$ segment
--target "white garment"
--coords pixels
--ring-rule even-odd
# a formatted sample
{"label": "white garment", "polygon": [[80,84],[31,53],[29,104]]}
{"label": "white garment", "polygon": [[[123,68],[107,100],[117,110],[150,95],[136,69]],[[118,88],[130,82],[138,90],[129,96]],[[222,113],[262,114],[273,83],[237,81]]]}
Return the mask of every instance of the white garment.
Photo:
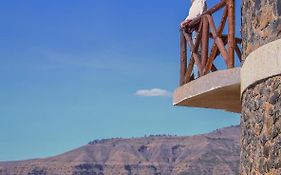
{"label": "white garment", "polygon": [[187,16],[185,20],[192,20],[197,17],[201,15],[206,9],[207,7],[205,1],[207,0],[194,0],[194,1],[191,6],[189,11],[189,15]]}

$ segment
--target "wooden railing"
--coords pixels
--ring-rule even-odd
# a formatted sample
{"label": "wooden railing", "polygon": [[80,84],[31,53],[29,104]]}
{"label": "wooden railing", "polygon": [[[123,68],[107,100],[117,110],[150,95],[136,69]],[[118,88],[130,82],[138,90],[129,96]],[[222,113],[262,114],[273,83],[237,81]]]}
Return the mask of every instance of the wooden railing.
{"label": "wooden railing", "polygon": [[[234,67],[235,53],[236,52],[239,61],[241,62],[241,52],[238,44],[241,44],[241,39],[235,37],[235,0],[221,0],[220,2],[205,12],[200,16],[191,21],[185,29],[181,29],[180,42],[180,59],[181,63],[180,70],[180,85],[183,85],[199,77],[218,70],[214,64],[214,60],[221,55],[228,69]],[[216,28],[214,20],[212,14],[218,11],[223,8],[224,8],[223,14],[220,21],[219,26]],[[197,34],[194,42],[191,33],[186,31],[193,28]],[[223,33],[226,23],[228,20],[228,32],[225,36]],[[194,72],[194,66],[196,64],[198,72],[198,77],[195,77]],[[189,47],[190,57],[191,58],[187,59],[187,46]],[[213,45],[209,46],[211,42],[208,41],[213,39]]]}

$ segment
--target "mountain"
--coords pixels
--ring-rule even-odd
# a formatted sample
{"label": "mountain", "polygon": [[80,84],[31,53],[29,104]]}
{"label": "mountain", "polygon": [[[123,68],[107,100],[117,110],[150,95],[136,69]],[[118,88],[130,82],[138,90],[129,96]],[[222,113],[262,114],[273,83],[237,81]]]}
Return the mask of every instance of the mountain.
{"label": "mountain", "polygon": [[0,162],[0,175],[235,175],[239,174],[240,134],[240,126],[233,126],[214,131],[210,133],[199,135],[182,137],[168,136],[151,136],[142,138],[128,139],[115,139],[95,140],[84,146],[57,156],[41,159],[37,159],[21,161],[7,162]]}

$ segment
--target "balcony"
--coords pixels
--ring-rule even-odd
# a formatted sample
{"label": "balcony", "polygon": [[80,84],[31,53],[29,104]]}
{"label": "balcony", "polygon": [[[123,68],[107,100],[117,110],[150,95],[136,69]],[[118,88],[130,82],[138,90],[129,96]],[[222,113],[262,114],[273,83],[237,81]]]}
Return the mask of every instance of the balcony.
{"label": "balcony", "polygon": [[[206,11],[200,16],[191,22],[186,29],[182,29],[180,33],[180,86],[175,91],[173,97],[173,104],[177,106],[184,106],[217,109],[233,112],[240,112],[241,108],[240,101],[240,74],[241,52],[240,48],[242,40],[239,38],[235,37],[235,0],[222,0],[211,8]],[[223,9],[223,15],[220,16],[220,22],[217,27],[214,21],[214,14]],[[224,63],[224,69],[218,69],[214,62],[219,59],[223,60],[219,66]],[[193,34],[197,33],[195,38],[189,30],[194,30]]]}

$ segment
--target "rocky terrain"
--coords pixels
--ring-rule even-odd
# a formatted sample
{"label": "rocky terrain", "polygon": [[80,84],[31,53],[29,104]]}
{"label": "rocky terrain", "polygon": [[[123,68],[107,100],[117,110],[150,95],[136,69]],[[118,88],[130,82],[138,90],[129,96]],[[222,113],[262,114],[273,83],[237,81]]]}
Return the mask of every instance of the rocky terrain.
{"label": "rocky terrain", "polygon": [[185,137],[165,136],[151,136],[142,138],[130,139],[117,139],[95,140],[86,145],[79,148],[60,155],[43,159],[38,159],[22,161],[8,162],[0,162],[0,175],[235,175],[239,174],[240,132],[240,127],[235,126],[217,130],[208,134]]}

